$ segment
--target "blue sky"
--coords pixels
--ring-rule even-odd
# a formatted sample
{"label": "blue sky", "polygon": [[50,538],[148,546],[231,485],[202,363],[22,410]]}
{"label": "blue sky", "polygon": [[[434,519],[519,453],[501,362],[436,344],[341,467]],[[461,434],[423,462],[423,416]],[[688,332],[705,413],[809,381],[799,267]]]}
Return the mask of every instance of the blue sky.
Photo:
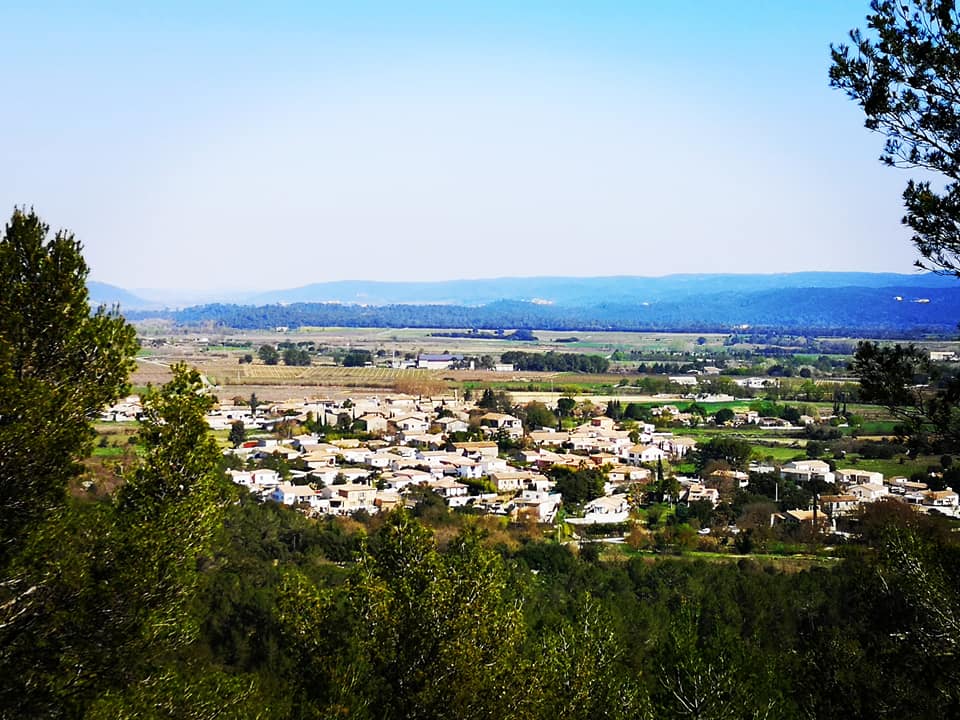
{"label": "blue sky", "polygon": [[0,10],[0,162],[0,206],[31,205],[53,226],[71,228],[83,242],[94,279],[130,288],[265,289],[342,279],[421,280],[534,275],[661,275],[680,272],[776,272],[796,270],[912,271],[914,252],[899,221],[905,174],[879,165],[882,138],[863,129],[859,108],[828,87],[829,45],[863,22],[867,0],[635,2],[337,3],[179,3],[4,3]]}

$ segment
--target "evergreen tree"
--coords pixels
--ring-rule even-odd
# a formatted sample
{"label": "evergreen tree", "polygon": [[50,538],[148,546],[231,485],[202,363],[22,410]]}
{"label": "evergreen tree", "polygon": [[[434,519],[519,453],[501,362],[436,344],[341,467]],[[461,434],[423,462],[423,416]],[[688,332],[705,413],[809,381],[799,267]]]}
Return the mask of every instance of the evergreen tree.
{"label": "evergreen tree", "polygon": [[32,211],[16,209],[0,241],[0,447],[0,569],[20,549],[29,530],[64,503],[68,483],[79,471],[76,461],[88,452],[93,435],[90,422],[102,409],[127,389],[126,382],[136,347],[135,330],[115,311],[102,307],[91,313],[86,281],[88,273],[79,242],[69,232],[59,231],[50,239],[48,226]]}
{"label": "evergreen tree", "polygon": [[903,195],[907,213],[902,222],[915,232],[912,239],[922,258],[916,265],[960,277],[960,133],[956,132],[960,124],[960,19],[954,0],[873,0],[867,20],[867,33],[857,29],[850,31],[850,43],[832,47],[831,85],[845,91],[864,111],[866,128],[887,136],[881,161],[890,166],[924,170],[945,182],[939,192],[929,180],[909,181]]}
{"label": "evergreen tree", "polygon": [[219,467],[220,452],[209,434],[203,413],[212,405],[196,372],[175,366],[173,380],[161,390],[146,396],[140,438],[145,450],[142,464],[133,471],[113,502],[70,502],[66,490],[93,438],[91,420],[124,390],[136,348],[135,331],[114,311],[90,309],[86,287],[87,267],[74,236],[61,232],[49,240],[48,229],[33,212],[16,210],[0,244],[0,505],[0,717],[81,717],[97,706],[105,708],[101,716],[132,717],[148,707],[180,707],[180,716],[198,716],[190,707],[231,707],[226,693],[233,693],[234,708],[253,691],[250,679],[238,682],[211,672],[187,671],[192,662],[178,653],[198,635],[194,603],[204,558],[210,555],[219,527],[227,487]]}
{"label": "evergreen tree", "polygon": [[237,420],[231,424],[231,428],[228,440],[235,448],[240,446],[246,440],[246,433],[244,424],[242,420]]}
{"label": "evergreen tree", "polygon": [[172,678],[189,679],[178,653],[196,638],[199,621],[194,605],[204,559],[211,555],[229,489],[219,469],[219,451],[206,426],[204,414],[213,401],[203,393],[199,374],[177,365],[172,382],[144,399],[144,417],[140,435],[145,448],[144,458],[119,491],[114,503],[69,506],[43,524],[12,564],[3,589],[22,589],[0,607],[0,707],[13,708],[10,717],[76,716],[101,699],[135,704],[144,693],[157,699],[159,676],[171,679],[167,691],[181,695],[186,685],[173,682]]}

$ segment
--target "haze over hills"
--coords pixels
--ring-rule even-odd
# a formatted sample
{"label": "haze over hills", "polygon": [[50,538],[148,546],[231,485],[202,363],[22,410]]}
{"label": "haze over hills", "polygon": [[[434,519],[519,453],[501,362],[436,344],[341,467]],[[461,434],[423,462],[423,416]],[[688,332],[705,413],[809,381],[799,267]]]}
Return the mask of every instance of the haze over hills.
{"label": "haze over hills", "polygon": [[671,301],[702,295],[727,292],[746,293],[785,288],[894,287],[904,288],[949,287],[956,283],[954,279],[928,274],[802,272],[785,274],[683,274],[658,277],[622,276],[600,277],[537,277],[460,280],[440,282],[389,282],[345,281],[313,284],[297,288],[260,293],[245,300],[256,305],[279,303],[310,302],[338,302],[375,305],[433,303],[467,305],[481,305],[503,300],[538,302],[575,307],[605,302]]}
{"label": "haze over hills", "polygon": [[146,290],[133,292],[111,285],[90,281],[91,298],[99,302],[120,303],[123,308],[131,310],[184,307],[204,303],[258,305],[319,302],[370,305],[413,304],[444,304],[474,306],[509,300],[578,307],[607,303],[669,302],[693,297],[723,293],[747,294],[762,291],[793,288],[892,288],[907,292],[928,288],[948,289],[957,285],[956,279],[927,273],[904,274],[849,272],[800,272],[773,274],[683,274],[658,277],[624,276],[596,277],[542,277],[471,279],[434,282],[341,281],[317,283],[301,287],[260,292],[233,292]]}
{"label": "haze over hills", "polygon": [[213,323],[239,328],[270,328],[281,326],[448,327],[484,328],[670,330],[720,331],[741,326],[804,329],[836,333],[849,331],[911,336],[927,332],[952,334],[960,317],[960,284],[953,278],[930,274],[804,273],[757,275],[711,274],[658,277],[514,278],[436,282],[334,282],[250,295],[236,294],[216,303],[164,309],[122,289],[91,283],[94,299],[107,303],[118,302],[129,319],[165,317],[182,324]]}
{"label": "haze over hills", "polygon": [[95,306],[103,304],[109,306],[120,305],[123,310],[138,309],[150,309],[162,307],[127,290],[110,284],[94,281],[88,281],[87,286],[89,294],[90,303]]}

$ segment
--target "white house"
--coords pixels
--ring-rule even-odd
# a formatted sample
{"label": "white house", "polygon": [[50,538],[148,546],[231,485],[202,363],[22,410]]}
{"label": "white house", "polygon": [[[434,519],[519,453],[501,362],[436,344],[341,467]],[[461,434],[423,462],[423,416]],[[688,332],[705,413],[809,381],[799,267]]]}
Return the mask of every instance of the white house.
{"label": "white house", "polygon": [[459,497],[464,497],[468,495],[468,486],[450,479],[442,479],[430,483],[428,486],[436,493],[447,499]]}
{"label": "white house", "polygon": [[364,424],[367,432],[372,433],[383,433],[387,431],[388,423],[387,419],[382,413],[366,413],[357,419]]}
{"label": "white house", "polygon": [[581,518],[567,518],[566,522],[573,525],[614,524],[626,522],[629,518],[629,505],[626,495],[611,495],[601,497],[591,501],[585,507],[585,515]]}
{"label": "white house", "polygon": [[710,502],[714,507],[719,504],[720,498],[718,489],[714,488],[708,488],[700,483],[692,483],[687,488],[685,492],[681,494],[681,499],[689,503],[701,501],[705,500]]}
{"label": "white house", "polygon": [[570,437],[570,433],[566,432],[558,432],[554,430],[544,430],[530,431],[529,436],[532,442],[539,446],[543,445],[557,447],[568,441]]}
{"label": "white house", "polygon": [[563,498],[559,493],[551,493],[544,491],[524,490],[520,495],[512,500],[515,515],[527,514],[533,515],[539,523],[552,523]]}
{"label": "white house", "polygon": [[624,465],[617,465],[609,469],[608,474],[609,481],[614,484],[623,484],[633,482],[638,482],[646,480],[650,477],[651,473],[649,469],[636,466]]}
{"label": "white house", "polygon": [[374,502],[377,492],[377,488],[367,485],[344,484],[327,486],[321,490],[322,496],[329,499],[331,510],[343,514],[348,514],[363,508],[368,510],[375,507]]}
{"label": "white house", "polygon": [[843,495],[824,495],[820,497],[820,508],[831,518],[833,518],[849,514],[855,510],[859,503],[859,499],[855,496],[851,494]]}
{"label": "white house", "polygon": [[480,416],[479,420],[482,430],[485,434],[492,435],[502,431],[507,433],[511,437],[521,437],[523,433],[522,421],[517,417],[507,414],[502,413],[489,412]]}
{"label": "white house", "polygon": [[304,485],[293,485],[286,483],[280,483],[272,492],[269,497],[275,501],[287,505],[297,505],[305,503],[315,508],[319,506],[319,497],[317,492],[311,487]]}
{"label": "white house", "polygon": [[280,475],[276,470],[260,468],[260,469],[244,471],[232,470],[228,470],[232,480],[237,484],[247,487],[253,490],[268,488],[273,488],[280,484]]}
{"label": "white house", "polygon": [[405,415],[395,419],[394,422],[398,430],[405,433],[426,433],[429,429],[430,424],[425,418],[414,415]]}
{"label": "white house", "polygon": [[467,432],[469,429],[469,425],[461,419],[453,417],[444,417],[436,420],[436,424],[440,426],[443,433],[449,434],[459,432]]}
{"label": "white house", "polygon": [[884,481],[884,477],[882,473],[857,469],[838,469],[835,474],[837,480],[843,483],[860,485],[867,484],[882,485]]}
{"label": "white house", "polygon": [[654,445],[638,445],[628,448],[626,455],[624,459],[628,464],[637,465],[651,463],[655,463],[659,461],[665,461],[669,459],[669,454],[661,448]]}
{"label": "white house", "polygon": [[960,503],[960,498],[956,492],[950,489],[941,491],[928,491],[924,493],[924,499],[923,504],[933,507],[944,508],[957,508]]}
{"label": "white house", "polygon": [[627,495],[622,494],[599,497],[589,502],[584,506],[585,514],[603,514],[607,515],[628,512],[630,508]]}
{"label": "white house", "polygon": [[487,457],[497,457],[499,450],[496,442],[490,441],[478,441],[474,442],[457,442],[453,444],[455,449],[459,452],[468,457],[472,457],[475,459],[481,459]]}
{"label": "white house", "polygon": [[498,493],[502,493],[518,491],[524,487],[527,480],[532,476],[528,473],[500,471],[495,473],[490,474],[490,479],[496,487]]}
{"label": "white house", "polygon": [[832,484],[835,482],[835,474],[831,471],[828,463],[820,460],[802,460],[787,463],[781,467],[780,473],[782,478],[791,479],[797,483],[802,483],[817,480]]}
{"label": "white house", "polygon": [[888,487],[882,484],[869,483],[848,486],[847,494],[854,496],[861,502],[872,502],[887,496],[889,493]]}
{"label": "white house", "polygon": [[695,448],[697,443],[695,439],[689,437],[677,436],[671,436],[660,439],[657,444],[672,457],[676,459],[682,458],[690,451]]}

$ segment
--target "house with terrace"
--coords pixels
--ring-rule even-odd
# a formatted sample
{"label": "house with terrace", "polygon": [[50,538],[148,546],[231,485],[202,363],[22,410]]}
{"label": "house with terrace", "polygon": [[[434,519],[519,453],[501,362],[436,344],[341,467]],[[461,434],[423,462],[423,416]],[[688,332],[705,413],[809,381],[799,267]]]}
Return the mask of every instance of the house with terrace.
{"label": "house with terrace", "polygon": [[808,483],[812,481],[821,481],[831,484],[835,484],[835,474],[831,471],[828,463],[821,460],[800,460],[787,463],[781,467],[780,474],[782,478],[792,480],[798,484]]}
{"label": "house with terrace", "polygon": [[331,513],[340,514],[350,514],[364,508],[372,513],[376,511],[374,503],[378,489],[368,485],[342,484],[324,487],[320,492],[323,497],[329,500]]}
{"label": "house with terrace", "polygon": [[884,477],[882,473],[858,469],[848,469],[838,469],[835,473],[836,478],[840,483],[862,485],[867,484],[882,485],[884,481]]}
{"label": "house with terrace", "polygon": [[502,432],[506,433],[510,438],[518,438],[523,436],[523,429],[522,422],[518,417],[503,413],[489,412],[480,416],[479,421],[482,431],[487,435],[496,435]]}

